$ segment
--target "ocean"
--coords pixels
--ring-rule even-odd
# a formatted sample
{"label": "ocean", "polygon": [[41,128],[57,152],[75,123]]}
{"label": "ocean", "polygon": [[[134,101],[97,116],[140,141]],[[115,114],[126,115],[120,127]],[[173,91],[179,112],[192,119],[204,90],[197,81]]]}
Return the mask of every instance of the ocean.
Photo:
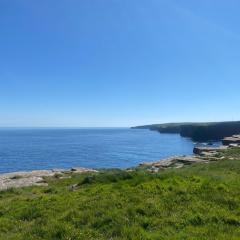
{"label": "ocean", "polygon": [[194,143],[189,139],[183,138],[176,134],[161,134],[157,132],[144,129],[112,128],[89,128],[69,129],[53,128],[31,129],[21,129],[8,128],[4,129],[0,129],[0,173],[19,171],[24,171],[42,169],[81,167],[96,168],[126,168],[135,166],[142,162],[151,161],[156,161],[174,155],[183,155],[192,154]]}

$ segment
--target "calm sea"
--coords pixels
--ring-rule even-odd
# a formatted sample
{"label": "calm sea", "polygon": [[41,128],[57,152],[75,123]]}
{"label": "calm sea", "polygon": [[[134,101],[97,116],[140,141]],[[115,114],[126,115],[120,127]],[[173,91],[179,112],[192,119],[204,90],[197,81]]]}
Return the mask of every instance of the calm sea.
{"label": "calm sea", "polygon": [[40,169],[67,168],[79,166],[81,167],[100,168],[111,168],[115,167],[124,168],[135,166],[141,162],[150,161],[155,161],[169,156],[176,155],[192,154],[193,143],[190,139],[182,138],[176,134],[161,134],[157,132],[146,130],[117,128],[111,129],[94,128],[90,129],[0,129],[0,172],[7,172]]}

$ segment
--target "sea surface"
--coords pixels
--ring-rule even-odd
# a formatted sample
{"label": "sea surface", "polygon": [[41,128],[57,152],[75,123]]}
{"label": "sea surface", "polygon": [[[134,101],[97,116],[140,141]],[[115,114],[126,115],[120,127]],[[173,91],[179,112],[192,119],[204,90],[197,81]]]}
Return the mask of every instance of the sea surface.
{"label": "sea surface", "polygon": [[0,129],[0,173],[8,172],[41,169],[81,167],[98,168],[126,168],[138,165],[139,163],[149,161],[156,161],[174,155],[179,155],[192,154],[194,143],[189,139],[183,138],[176,134],[161,134],[157,132],[141,129],[113,128],[69,129],[42,129]]}

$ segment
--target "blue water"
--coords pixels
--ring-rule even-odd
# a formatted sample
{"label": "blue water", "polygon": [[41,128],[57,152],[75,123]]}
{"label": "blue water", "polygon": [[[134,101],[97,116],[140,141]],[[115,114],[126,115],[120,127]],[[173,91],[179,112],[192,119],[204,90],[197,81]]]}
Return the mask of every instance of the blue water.
{"label": "blue water", "polygon": [[176,155],[192,154],[192,151],[194,143],[189,139],[183,138],[176,134],[161,134],[157,132],[147,130],[121,129],[0,129],[0,172],[7,172],[40,169],[65,168],[75,167],[77,166],[95,168],[110,168],[114,167],[125,168],[135,166],[141,162],[150,161],[155,161],[169,156]]}

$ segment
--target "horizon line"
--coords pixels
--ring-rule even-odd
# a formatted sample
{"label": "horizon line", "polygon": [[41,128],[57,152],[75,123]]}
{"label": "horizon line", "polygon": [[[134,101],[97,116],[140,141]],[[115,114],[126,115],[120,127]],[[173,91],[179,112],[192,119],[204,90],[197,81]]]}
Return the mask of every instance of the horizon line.
{"label": "horizon line", "polygon": [[168,122],[150,123],[138,125],[124,126],[0,126],[0,129],[8,128],[21,129],[25,128],[26,129],[33,129],[33,128],[37,129],[52,128],[71,129],[75,129],[100,128],[130,128],[135,127],[148,126],[162,124],[182,124],[205,123],[219,123],[236,122],[240,122],[240,120],[224,120],[222,121],[186,121],[174,122],[176,121]]}

